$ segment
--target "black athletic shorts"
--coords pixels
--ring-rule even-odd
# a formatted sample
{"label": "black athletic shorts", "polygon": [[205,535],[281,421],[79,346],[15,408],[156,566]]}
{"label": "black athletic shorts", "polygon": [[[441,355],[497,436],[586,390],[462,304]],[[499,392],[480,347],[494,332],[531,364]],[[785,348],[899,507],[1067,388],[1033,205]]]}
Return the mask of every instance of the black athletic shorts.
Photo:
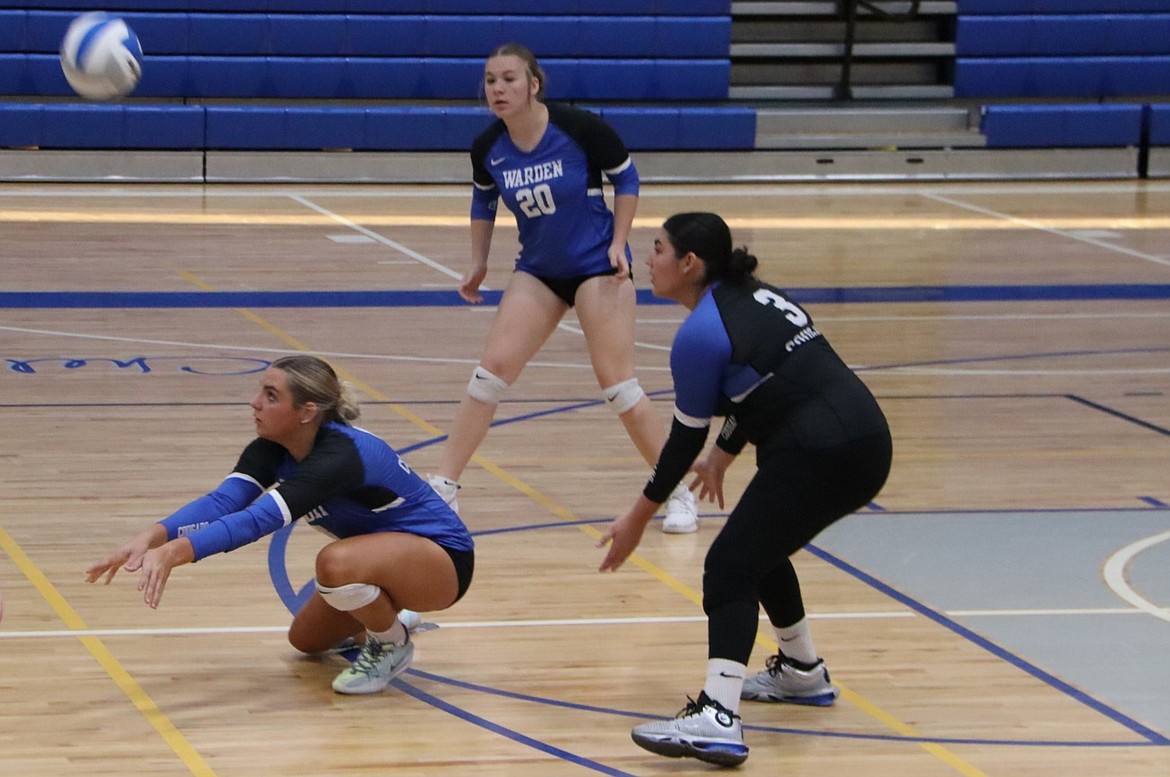
{"label": "black athletic shorts", "polygon": [[[617,270],[611,266],[608,270],[588,275],[576,276],[564,278],[551,278],[533,275],[541,282],[553,291],[555,295],[572,308],[575,304],[575,296],[578,289],[583,283],[591,278],[617,274]],[[633,273],[631,264],[630,279],[633,280]]]}
{"label": "black athletic shorts", "polygon": [[474,568],[474,551],[461,551],[443,547],[444,551],[448,554],[452,561],[457,575],[458,588],[455,602],[459,601],[465,594],[469,588],[472,579]]}

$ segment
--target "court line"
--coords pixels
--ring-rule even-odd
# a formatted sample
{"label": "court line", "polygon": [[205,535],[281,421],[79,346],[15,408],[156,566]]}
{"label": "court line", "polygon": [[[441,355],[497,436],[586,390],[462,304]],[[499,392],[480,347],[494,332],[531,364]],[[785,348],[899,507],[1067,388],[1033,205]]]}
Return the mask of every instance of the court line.
{"label": "court line", "polygon": [[[1144,741],[1085,741],[984,739],[945,737],[925,737],[915,738],[855,732],[822,730],[743,724],[744,730],[771,733],[871,741],[900,742],[928,742],[936,744],[953,744],[985,746],[1098,748],[1103,747],[1160,747],[1164,745]],[[505,698],[573,710],[644,719],[657,717],[653,714],[623,710],[560,700],[490,687],[439,675],[412,667],[407,673],[413,676],[463,689]]]}
{"label": "court line", "polygon": [[[772,183],[748,182],[732,185],[644,184],[639,198],[709,197],[750,198],[759,196],[798,198],[832,196],[883,197],[894,194],[948,193],[956,191],[981,194],[1074,194],[1078,195],[1160,193],[1170,192],[1170,184],[1154,181],[1128,183],[1110,182],[1077,183],[1027,182],[1014,183],[999,181],[974,184],[967,182],[954,184],[930,183],[885,185],[880,183]],[[159,189],[132,183],[59,189],[31,184],[0,184],[0,196],[16,199],[73,197],[82,198],[205,198],[209,196],[226,198],[286,197],[296,194],[321,198],[422,199],[469,199],[470,181],[466,183],[402,185],[393,186],[356,184],[351,186],[316,188],[311,185],[265,184],[261,185],[191,185],[175,184]]]}
{"label": "court line", "polygon": [[[305,198],[295,194],[291,199],[319,213],[327,216],[340,224],[356,231],[400,252],[409,257],[458,281],[462,280],[462,274],[374,231],[361,226],[344,217],[316,204]],[[584,337],[584,331],[561,320],[555,328]],[[669,350],[668,347],[643,343],[635,340],[634,346],[650,349]],[[479,290],[483,295],[493,291],[492,287],[480,284]],[[469,220],[465,217],[460,217],[459,226],[465,225]],[[460,298],[460,304],[467,306],[472,305]],[[410,225],[416,222],[408,221],[405,225]]]}
{"label": "court line", "polygon": [[601,773],[618,777],[634,777],[636,776],[604,765],[598,762],[545,743],[506,727],[500,725],[426,692],[399,678],[392,681],[395,687],[418,700],[430,705],[459,719],[536,750]]}
{"label": "court line", "polygon": [[940,612],[916,600],[840,558],[814,545],[808,545],[807,550],[819,558],[925,617],[988,652],[1007,663],[1016,667],[1058,691],[1152,742],[1161,745],[1170,745],[1170,739],[1144,725],[1028,661],[1012,653]]}
{"label": "court line", "polygon": [[[16,631],[0,631],[0,640],[38,639],[45,638],[57,639],[66,636],[116,637],[231,635],[250,634],[283,633],[290,627],[286,624],[270,626],[103,629],[71,629]],[[583,627],[694,623],[706,623],[706,615],[692,616],[678,616],[495,620],[491,621],[443,621],[437,625],[448,630],[477,629],[493,629]],[[952,610],[941,612],[950,617],[1020,617],[1106,615],[1133,616],[1145,614],[1141,610],[1128,607],[1092,608],[994,610]],[[808,613],[808,619],[825,621],[909,619],[919,617],[910,610],[828,613]],[[766,615],[760,615],[761,622],[766,621]]]}
{"label": "court line", "polygon": [[[471,461],[556,515],[572,520],[578,519],[575,514],[480,454],[474,453]],[[440,430],[431,423],[396,403],[376,389],[343,368],[335,367],[339,375],[372,398],[386,402],[392,411],[431,434],[441,434]],[[900,734],[919,736],[912,727],[860,695],[839,684],[841,695],[864,712]],[[699,594],[635,552],[627,559],[627,563],[638,567],[700,607],[702,599]],[[940,745],[920,742],[919,747],[966,777],[987,777],[984,773]],[[303,343],[249,311],[240,309],[242,314],[271,334],[296,348],[311,352]],[[595,541],[601,539],[601,532],[590,525],[577,525],[578,529]],[[757,636],[757,642],[763,645],[772,653],[778,650],[778,644],[765,637]],[[204,283],[188,271],[183,274],[188,281],[204,287]]]}
{"label": "court line", "polygon": [[1103,573],[1106,584],[1122,599],[1144,613],[1170,623],[1170,609],[1158,607],[1137,592],[1126,579],[1125,570],[1129,562],[1143,551],[1170,540],[1170,530],[1135,542],[1117,551],[1105,563]]}
{"label": "court line", "polygon": [[928,193],[923,196],[929,199],[951,205],[958,208],[1002,219],[1008,222],[1032,229],[1040,230],[1060,237],[1093,245],[1100,248],[1170,267],[1170,258],[1149,254],[1085,235],[1078,235],[1067,231],[1068,227],[1057,227],[1049,226],[1050,221],[1045,219],[1026,219],[1006,214],[949,197]]}
{"label": "court line", "polygon": [[[0,325],[0,330],[24,334],[32,334],[89,340],[117,342],[141,345],[158,345],[269,354],[289,354],[309,352],[327,357],[430,363],[467,364],[478,364],[478,359],[467,359],[443,357],[425,357],[349,352],[307,351],[302,348],[289,348],[246,346],[126,337],[9,326]],[[591,365],[584,363],[556,362],[532,360],[528,366],[581,369],[592,369]],[[640,369],[660,371],[669,370],[669,367],[645,367]]]}
{"label": "court line", "polygon": [[[79,635],[78,639],[119,688],[174,752],[193,775],[200,777],[214,777],[214,773],[191,744],[124,667],[117,660],[102,641],[92,636]],[[86,623],[8,533],[0,526],[0,546],[60,618],[69,628],[69,632],[89,630]]]}
{"label": "court line", "polygon": [[[840,231],[847,230],[941,230],[1004,231],[1042,229],[1062,236],[1127,253],[1132,251],[1091,236],[1074,234],[1079,231],[1126,231],[1170,229],[1170,216],[1094,216],[1052,217],[1030,220],[1015,218],[932,194],[920,193],[925,197],[983,214],[982,218],[969,216],[962,218],[947,215],[799,216],[729,216],[724,219],[732,229],[767,229]],[[177,225],[303,226],[343,223],[387,246],[394,242],[312,203],[297,193],[282,196],[298,201],[317,212],[316,217],[305,214],[241,213],[145,213],[141,211],[57,210],[0,210],[0,223],[87,223]],[[457,228],[467,226],[467,215],[412,214],[376,214],[362,216],[365,223],[377,226],[423,226]],[[641,216],[633,219],[635,229],[653,229],[661,226],[662,217]],[[1151,261],[1170,262],[1159,257],[1133,253]],[[514,224],[505,224],[500,229],[515,229]],[[411,256],[410,248],[403,252]]]}

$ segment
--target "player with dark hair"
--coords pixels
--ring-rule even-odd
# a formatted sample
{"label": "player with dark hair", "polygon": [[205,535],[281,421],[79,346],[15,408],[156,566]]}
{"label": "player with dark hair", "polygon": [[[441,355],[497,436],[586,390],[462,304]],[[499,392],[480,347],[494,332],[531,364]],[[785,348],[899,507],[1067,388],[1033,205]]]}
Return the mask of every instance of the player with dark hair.
{"label": "player with dark hair", "polygon": [[349,387],[325,361],[312,356],[296,355],[277,359],[266,371],[251,405],[258,437],[245,448],[231,474],[216,489],[149,527],[85,572],[90,583],[104,576],[108,585],[120,567],[140,574],[138,586],[148,606],[157,609],[172,568],[244,546],[300,518],[334,538],[316,556],[316,590],[291,623],[289,642],[303,653],[319,653],[365,636],[354,664],[334,679],[333,690],[346,694],[378,693],[411,664],[415,646],[398,615],[405,607],[428,611],[448,608],[468,590],[474,567],[473,540],[459,517],[382,439],[351,424],[360,414]]}
{"label": "player with dark hair", "polygon": [[[619,135],[597,115],[577,108],[543,102],[546,76],[530,50],[516,43],[499,46],[485,61],[484,94],[497,119],[474,141],[471,152],[474,185],[471,209],[471,264],[458,287],[462,297],[473,304],[483,301],[479,288],[485,276],[499,199],[515,216],[519,232],[520,252],[490,328],[484,350],[459,407],[431,485],[453,506],[457,506],[458,479],[487,433],[500,399],[572,307],[576,308],[594,371],[608,407],[619,417],[643,459],[653,465],[668,434],[634,375],[635,288],[631,279],[627,241],[637,206],[639,186],[638,172]],[[662,529],[676,534],[697,530],[695,497],[682,486],[669,499]],[[607,207],[602,190],[603,173],[614,187],[613,212]]]}
{"label": "player with dark hair", "polygon": [[[676,401],[673,427],[653,474],[633,508],[610,525],[599,544],[611,543],[600,570],[616,570],[634,550],[655,510],[691,468],[698,474],[691,486],[722,506],[725,470],[749,441],[755,446],[757,470],[706,555],[703,577],[703,608],[708,617],[708,664],[702,692],[673,719],[639,725],[632,730],[634,742],[653,752],[674,757],[687,756],[722,765],[736,765],[748,757],[738,713],[740,699],[822,705],[832,704],[838,693],[812,642],[797,576],[789,558],[833,522],[867,504],[882,489],[891,467],[892,445],[887,421],[872,394],[817,330],[807,312],[785,292],[756,278],[757,259],[744,248],[734,248],[726,222],[713,213],[680,213],[666,220],[647,261],[655,295],[679,302],[691,312],[678,329],[670,354]],[[782,650],[768,659],[766,670],[748,678],[746,670],[756,635],[761,604],[773,627]],[[698,462],[713,416],[725,417],[716,445]]]}

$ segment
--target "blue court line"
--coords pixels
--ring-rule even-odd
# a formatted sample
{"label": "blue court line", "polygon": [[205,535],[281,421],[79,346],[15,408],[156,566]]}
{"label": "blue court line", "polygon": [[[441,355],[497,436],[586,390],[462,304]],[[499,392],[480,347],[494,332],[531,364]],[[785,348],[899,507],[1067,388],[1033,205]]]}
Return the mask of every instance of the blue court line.
{"label": "blue court line", "polygon": [[[1162,746],[1162,743],[1146,741],[1092,741],[991,739],[975,738],[943,738],[819,730],[812,729],[745,724],[742,728],[746,731],[868,741],[906,742],[930,744],[1085,748],[1118,747],[1147,747]],[[411,667],[407,672],[413,676],[462,689],[499,697],[571,710],[647,720],[662,719],[662,714],[637,712],[566,701],[499,689],[443,676]]]}
{"label": "blue court line", "polygon": [[471,713],[423,691],[397,678],[393,683],[396,688],[420,701],[435,707],[460,719],[526,746],[603,774],[619,777],[635,777],[635,775],[621,771],[592,760],[542,742]]}
{"label": "blue court line", "polygon": [[1073,401],[1144,428],[1158,433],[1162,435],[1170,437],[1170,429],[1151,423],[1093,401],[1074,395],[1068,394],[1067,398]]}
{"label": "blue court line", "polygon": [[805,549],[817,557],[967,640],[1079,702],[1157,745],[1170,745],[1170,739],[1138,722],[994,643],[939,612],[923,604],[843,560],[810,543]]}
{"label": "blue court line", "polygon": [[[456,307],[469,305],[453,290],[223,291],[193,291],[121,291],[66,291],[0,292],[0,308],[45,308],[68,309],[112,308],[321,308],[370,307]],[[1048,285],[922,286],[856,287],[815,287],[786,289],[795,300],[805,303],[977,302],[998,301],[1157,300],[1170,298],[1170,284],[1056,284]],[[647,289],[638,289],[637,304],[646,305],[676,303],[657,298]],[[484,291],[484,302],[489,305],[498,304],[501,291]]]}

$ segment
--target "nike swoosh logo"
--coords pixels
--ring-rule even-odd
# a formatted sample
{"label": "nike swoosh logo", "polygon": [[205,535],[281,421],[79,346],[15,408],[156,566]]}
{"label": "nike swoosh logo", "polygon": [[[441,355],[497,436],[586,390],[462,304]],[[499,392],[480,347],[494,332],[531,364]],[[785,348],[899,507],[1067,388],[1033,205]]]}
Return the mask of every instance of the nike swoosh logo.
{"label": "nike swoosh logo", "polygon": [[741,680],[745,678],[741,675],[728,674],[721,671],[720,674],[721,677],[732,679],[739,679]]}
{"label": "nike swoosh logo", "polygon": [[494,158],[489,160],[491,166],[497,166],[505,161],[507,157],[502,157],[500,158]]}
{"label": "nike swoosh logo", "polygon": [[782,642],[790,642],[795,640],[798,639],[798,636],[796,636],[789,638],[785,638],[781,637],[780,640]]}

